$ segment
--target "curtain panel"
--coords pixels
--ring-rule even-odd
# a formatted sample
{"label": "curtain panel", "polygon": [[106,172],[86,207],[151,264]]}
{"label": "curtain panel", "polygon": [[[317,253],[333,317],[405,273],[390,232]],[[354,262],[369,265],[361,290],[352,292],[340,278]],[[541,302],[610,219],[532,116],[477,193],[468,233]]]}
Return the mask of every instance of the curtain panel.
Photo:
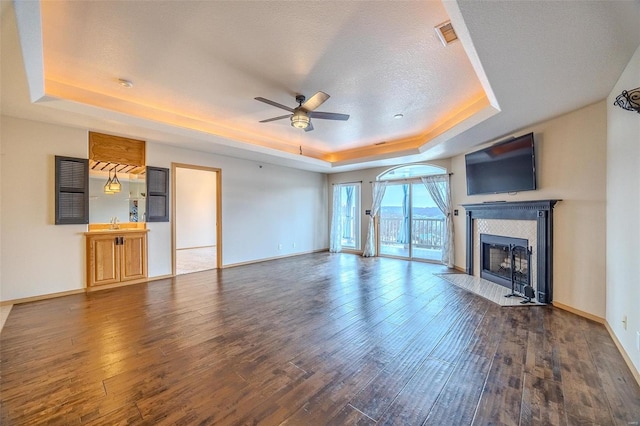
{"label": "curtain panel", "polygon": [[333,202],[332,209],[333,207],[330,234],[330,244],[329,251],[332,253],[337,253],[341,251],[342,247],[342,222],[341,217],[342,201],[341,192],[342,186],[336,183],[333,187]]}
{"label": "curtain panel", "polygon": [[378,214],[387,185],[387,181],[377,181],[372,183],[372,192],[373,198],[369,220],[368,231],[365,245],[362,256],[367,257],[371,257],[376,256],[375,226],[375,218]]}
{"label": "curtain panel", "polygon": [[431,176],[421,177],[421,180],[437,206],[445,217],[445,235],[442,252],[442,263],[450,268],[454,268],[454,233],[452,221],[452,210],[450,186],[450,175],[435,175]]}

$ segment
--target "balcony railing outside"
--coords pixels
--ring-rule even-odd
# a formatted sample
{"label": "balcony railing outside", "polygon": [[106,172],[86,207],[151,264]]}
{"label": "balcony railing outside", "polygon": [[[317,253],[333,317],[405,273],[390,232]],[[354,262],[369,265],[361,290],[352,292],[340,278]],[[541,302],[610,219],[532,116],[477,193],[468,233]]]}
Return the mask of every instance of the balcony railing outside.
{"label": "balcony railing outside", "polygon": [[[414,218],[411,223],[412,227],[412,241],[413,247],[437,250],[441,250],[445,236],[444,231],[444,218]],[[380,245],[386,245],[402,243],[401,239],[403,222],[403,218],[386,218],[382,217],[379,222]]]}
{"label": "balcony railing outside", "polygon": [[354,219],[354,212],[352,209],[351,215],[341,217],[342,235],[342,246],[348,248],[357,248],[356,231],[357,223]]}

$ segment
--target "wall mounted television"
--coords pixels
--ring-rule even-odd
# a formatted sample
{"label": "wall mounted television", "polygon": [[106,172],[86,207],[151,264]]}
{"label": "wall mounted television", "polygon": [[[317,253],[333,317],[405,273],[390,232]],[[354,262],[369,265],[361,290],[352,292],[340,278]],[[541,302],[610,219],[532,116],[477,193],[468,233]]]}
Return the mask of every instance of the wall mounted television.
{"label": "wall mounted television", "polygon": [[532,190],[536,190],[536,173],[534,149],[534,138],[533,133],[524,135],[501,142],[481,150],[474,152],[465,155],[467,187],[467,195],[506,193]]}

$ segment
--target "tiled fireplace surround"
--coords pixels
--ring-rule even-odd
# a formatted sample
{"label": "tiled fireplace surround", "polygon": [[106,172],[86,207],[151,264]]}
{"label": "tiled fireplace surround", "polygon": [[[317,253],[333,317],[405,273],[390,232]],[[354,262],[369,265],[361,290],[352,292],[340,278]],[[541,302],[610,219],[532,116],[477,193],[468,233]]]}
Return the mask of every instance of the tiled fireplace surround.
{"label": "tiled fireplace surround", "polygon": [[466,211],[466,271],[468,275],[480,276],[480,234],[487,234],[526,239],[532,248],[531,263],[531,284],[536,291],[536,299],[543,304],[552,302],[553,276],[553,208],[558,200],[538,200],[536,201],[508,202],[490,202],[478,204],[463,204]]}

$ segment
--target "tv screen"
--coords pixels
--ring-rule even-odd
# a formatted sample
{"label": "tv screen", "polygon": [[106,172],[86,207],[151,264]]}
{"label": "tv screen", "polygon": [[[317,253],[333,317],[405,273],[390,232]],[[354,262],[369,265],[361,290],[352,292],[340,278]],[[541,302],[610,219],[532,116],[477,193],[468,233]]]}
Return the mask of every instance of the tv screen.
{"label": "tv screen", "polygon": [[536,182],[534,144],[533,132],[522,136],[498,143],[482,150],[470,153],[465,156],[466,168],[467,190],[468,195],[504,193],[532,190],[536,190]]}

